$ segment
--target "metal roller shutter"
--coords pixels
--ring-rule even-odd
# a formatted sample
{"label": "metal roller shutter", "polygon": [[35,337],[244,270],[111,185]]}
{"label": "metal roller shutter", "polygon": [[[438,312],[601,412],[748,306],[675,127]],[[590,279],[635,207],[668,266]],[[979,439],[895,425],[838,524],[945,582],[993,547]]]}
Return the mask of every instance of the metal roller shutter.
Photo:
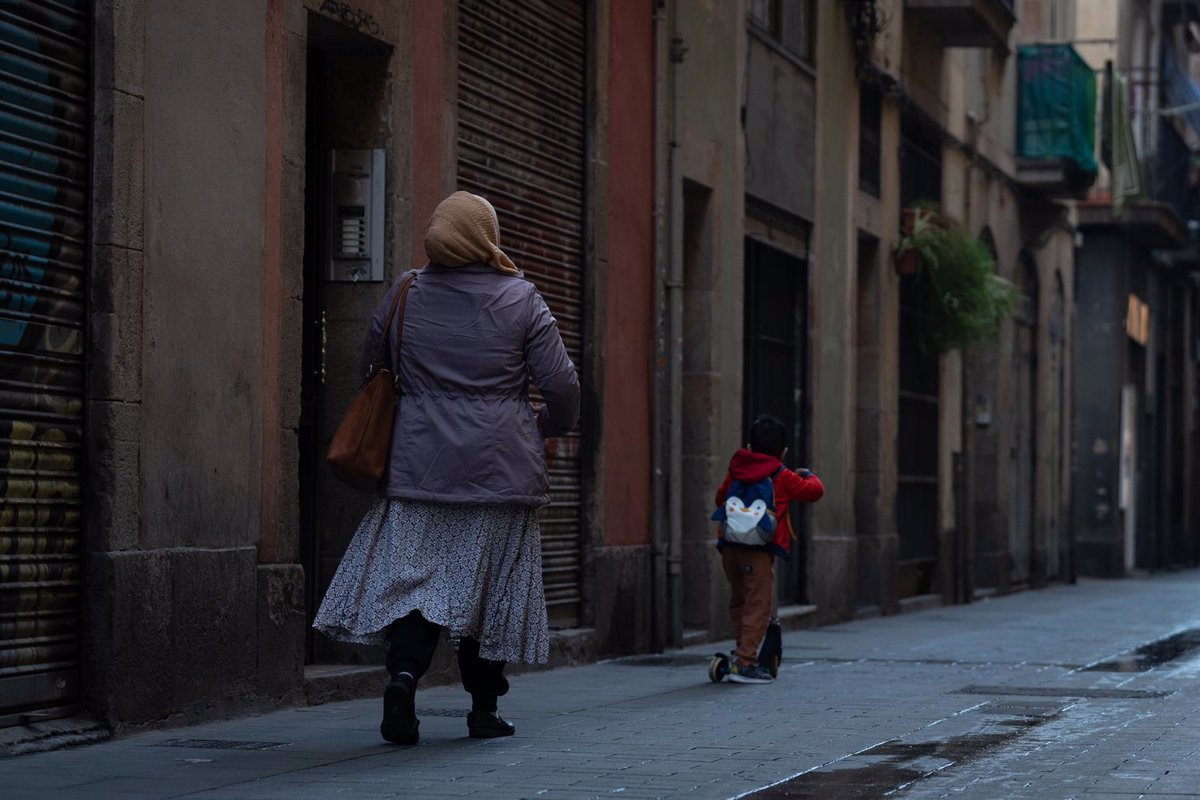
{"label": "metal roller shutter", "polygon": [[90,125],[89,1],[85,0],[0,0],[0,725],[19,723],[28,715],[36,717],[67,713],[78,699],[79,605],[80,596],[84,298]]}
{"label": "metal roller shutter", "polygon": [[[458,170],[460,188],[486,196],[497,208],[502,230],[502,246],[536,284],[559,323],[564,342],[577,366],[581,363],[583,324],[582,304],[586,122],[586,32],[584,3],[576,0],[461,0],[459,7]],[[555,442],[556,450],[548,454],[552,501],[542,516],[544,581],[551,624],[568,627],[578,621],[580,598],[580,531],[581,479],[578,435]]]}

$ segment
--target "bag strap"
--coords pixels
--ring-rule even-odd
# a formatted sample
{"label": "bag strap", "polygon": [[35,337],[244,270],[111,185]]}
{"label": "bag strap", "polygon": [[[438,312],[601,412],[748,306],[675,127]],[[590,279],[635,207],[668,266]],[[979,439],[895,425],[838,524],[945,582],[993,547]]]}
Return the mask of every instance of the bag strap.
{"label": "bag strap", "polygon": [[[778,489],[776,485],[775,480],[780,474],[786,470],[786,466],[782,465],[769,476],[772,488],[771,511],[774,515],[778,506],[778,502],[777,495]],[[786,507],[784,516],[790,520],[790,505]],[[779,523],[777,518],[777,524]]]}
{"label": "bag strap", "polygon": [[400,350],[403,333],[403,322],[408,293],[411,286],[419,270],[413,270],[403,279],[397,292],[392,302],[382,340],[387,343],[393,320],[395,320],[397,332],[395,346],[392,350],[393,387],[398,389],[400,377]]}
{"label": "bag strap", "polygon": [[[774,479],[786,469],[786,466],[782,465],[772,475],[772,494],[773,508],[777,506],[777,490],[774,484]],[[785,509],[784,517],[789,524],[790,538],[798,542],[799,538],[798,535],[790,522],[790,502]]]}

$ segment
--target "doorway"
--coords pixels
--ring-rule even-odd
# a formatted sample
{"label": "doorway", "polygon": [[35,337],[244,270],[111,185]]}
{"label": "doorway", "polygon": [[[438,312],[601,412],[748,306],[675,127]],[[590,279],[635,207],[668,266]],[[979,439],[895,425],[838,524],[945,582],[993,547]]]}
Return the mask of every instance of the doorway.
{"label": "doorway", "polygon": [[929,347],[921,335],[921,294],[914,277],[905,277],[900,280],[899,335],[899,405],[897,447],[896,525],[899,538],[899,597],[906,598],[936,593],[940,546],[939,535],[939,453],[940,363],[938,354]]}
{"label": "doorway", "polygon": [[1162,482],[1165,496],[1164,506],[1169,556],[1164,565],[1173,568],[1182,568],[1190,565],[1191,557],[1186,529],[1185,496],[1186,490],[1186,446],[1187,439],[1185,377],[1187,373],[1187,355],[1186,346],[1187,324],[1186,304],[1188,300],[1187,286],[1173,282],[1166,293],[1165,302],[1168,321],[1166,328],[1167,367],[1163,380],[1165,390],[1162,396],[1166,406],[1167,450],[1165,454],[1167,474]]}
{"label": "doorway", "polygon": [[883,522],[880,497],[883,479],[880,460],[885,415],[881,406],[880,362],[884,344],[881,327],[883,273],[880,266],[882,248],[878,239],[860,232],[858,240],[857,275],[854,339],[855,368],[854,515],[858,538],[857,581],[857,603],[860,608],[882,607],[883,601]]}
{"label": "doorway", "polygon": [[[899,379],[896,454],[896,484],[895,515],[899,546],[898,595],[902,598],[938,593],[937,578],[940,549],[939,527],[940,383],[940,354],[922,338],[922,296],[914,276],[900,279],[898,341]],[[942,139],[938,128],[913,112],[902,114],[899,155],[901,206],[905,209],[940,206],[942,192]]]}
{"label": "doorway", "polygon": [[1012,483],[1009,534],[1011,565],[1011,580],[1015,585],[1029,582],[1033,572],[1034,546],[1036,523],[1037,452],[1036,443],[1038,309],[1038,283],[1036,262],[1027,251],[1022,251],[1018,263],[1018,278],[1019,306],[1014,316],[1012,370],[1013,399],[1010,450],[1010,472]]}
{"label": "doorway", "polygon": [[1050,451],[1047,461],[1049,472],[1047,505],[1049,517],[1046,548],[1046,575],[1048,580],[1071,579],[1073,568],[1065,527],[1066,506],[1064,488],[1066,439],[1066,397],[1067,393],[1064,348],[1066,313],[1062,274],[1056,271],[1049,317],[1049,395],[1047,405],[1050,415],[1048,425],[1050,435],[1047,441]]}
{"label": "doorway", "polygon": [[[807,466],[807,434],[807,299],[808,273],[806,260],[758,239],[748,237],[745,242],[745,298],[743,382],[743,440],[747,440],[754,418],[760,414],[771,414],[781,419],[790,435],[788,467]],[[777,596],[782,605],[807,603],[807,555],[806,516],[800,504],[793,504],[790,515],[795,537],[790,563],[777,570]]]}
{"label": "doorway", "polygon": [[[325,466],[324,454],[336,425],[359,387],[358,352],[371,313],[385,291],[390,275],[385,267],[380,274],[345,274],[331,266],[331,239],[335,222],[330,199],[334,150],[388,150],[387,107],[390,101],[389,76],[391,49],[369,37],[353,32],[316,14],[309,14],[305,130],[305,237],[303,270],[300,417],[298,427],[300,556],[306,575],[306,662],[311,663],[359,663],[378,659],[370,649],[332,642],[311,630],[311,622],[345,549],[373,498],[337,482]],[[337,216],[340,247],[349,217]]]}

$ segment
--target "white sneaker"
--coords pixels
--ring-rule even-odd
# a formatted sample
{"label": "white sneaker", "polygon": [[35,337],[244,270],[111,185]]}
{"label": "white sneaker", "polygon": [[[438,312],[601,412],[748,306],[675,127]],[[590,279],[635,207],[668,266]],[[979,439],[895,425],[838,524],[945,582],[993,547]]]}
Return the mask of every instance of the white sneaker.
{"label": "white sneaker", "polygon": [[774,680],[768,671],[764,669],[757,664],[753,664],[748,666],[740,666],[736,664],[731,665],[731,670],[728,678],[731,682],[747,684],[769,684]]}

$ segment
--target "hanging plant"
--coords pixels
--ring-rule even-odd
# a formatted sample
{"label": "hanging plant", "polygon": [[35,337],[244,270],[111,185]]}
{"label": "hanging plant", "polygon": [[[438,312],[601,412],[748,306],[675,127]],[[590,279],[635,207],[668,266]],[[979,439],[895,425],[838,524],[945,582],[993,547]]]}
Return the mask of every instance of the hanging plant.
{"label": "hanging plant", "polygon": [[845,7],[853,37],[856,77],[862,79],[867,73],[871,64],[877,40],[888,22],[888,19],[876,0],[846,0]]}
{"label": "hanging plant", "polygon": [[937,261],[935,246],[937,237],[930,235],[937,229],[946,227],[949,222],[931,209],[920,207],[903,210],[901,233],[894,255],[893,262],[897,273],[903,276],[915,275],[921,262]]}
{"label": "hanging plant", "polygon": [[921,299],[922,336],[928,346],[940,352],[997,341],[1003,321],[1012,316],[1019,298],[1014,286],[996,273],[994,260],[985,244],[963,227],[929,212],[914,212],[913,223],[907,233],[902,229],[896,252],[898,271],[899,260],[912,254],[917,266],[912,279],[916,281]]}

